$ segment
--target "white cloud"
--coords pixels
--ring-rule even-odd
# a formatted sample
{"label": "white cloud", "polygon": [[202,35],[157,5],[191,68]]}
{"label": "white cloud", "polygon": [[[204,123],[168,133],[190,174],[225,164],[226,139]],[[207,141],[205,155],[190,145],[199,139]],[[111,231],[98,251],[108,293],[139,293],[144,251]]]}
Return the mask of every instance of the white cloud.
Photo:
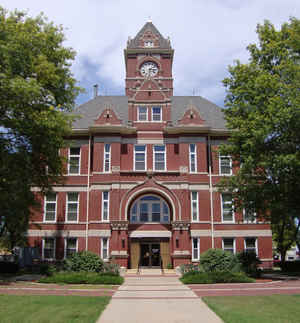
{"label": "white cloud", "polygon": [[[175,80],[175,94],[184,95],[200,94],[215,102],[222,103],[225,94],[220,81],[226,76],[228,64],[232,64],[234,59],[247,60],[246,46],[251,42],[256,42],[255,26],[267,19],[278,27],[290,17],[300,12],[300,0],[246,0],[242,1],[232,0],[213,0],[209,1],[199,0],[153,0],[149,3],[137,0],[91,0],[85,1],[75,0],[53,1],[17,0],[2,0],[2,5],[9,9],[28,9],[30,15],[36,15],[42,11],[53,21],[57,24],[62,24],[66,29],[67,45],[73,47],[77,53],[76,61],[73,68],[76,78],[80,80],[96,79],[109,80],[110,86],[116,89],[124,88],[125,69],[123,51],[126,45],[128,36],[135,36],[150,16],[153,22],[163,35],[171,37],[172,46],[175,50],[173,75]],[[86,62],[95,66],[94,70],[86,69]]]}

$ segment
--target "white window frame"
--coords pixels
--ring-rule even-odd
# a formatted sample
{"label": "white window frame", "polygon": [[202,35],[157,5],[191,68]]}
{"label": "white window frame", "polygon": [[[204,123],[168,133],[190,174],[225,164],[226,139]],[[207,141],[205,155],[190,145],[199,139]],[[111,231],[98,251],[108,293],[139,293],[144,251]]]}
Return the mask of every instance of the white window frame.
{"label": "white window frame", "polygon": [[[111,144],[107,143],[104,143],[104,145],[103,152],[104,150],[103,157],[103,173],[111,173]],[[109,150],[110,151],[106,152],[106,148],[107,144],[109,146]],[[106,170],[106,162],[108,159],[108,170]]]}
{"label": "white window frame", "polygon": [[[196,144],[189,144],[189,169],[190,173],[196,173],[197,171],[197,148]],[[196,170],[192,171],[192,156],[194,156],[194,164],[195,162],[194,169]],[[194,145],[195,146],[195,150],[193,153],[191,150],[191,145]]]}
{"label": "white window frame", "polygon": [[256,212],[254,212],[254,219],[252,221],[246,218],[246,210],[244,207],[243,212],[243,223],[250,224],[255,224],[257,223]]}
{"label": "white window frame", "polygon": [[[141,145],[136,144],[138,145],[134,145],[134,171],[143,171],[147,170],[147,145],[139,144]],[[144,156],[145,160],[145,166],[143,170],[137,170],[136,167],[136,147],[142,147],[142,145],[145,149],[144,152],[145,158]],[[140,153],[142,152],[137,152]]]}
{"label": "white window frame", "polygon": [[[148,122],[148,107],[146,106],[138,106],[137,109],[137,121],[144,122]],[[140,118],[141,115],[145,115],[144,114],[146,115],[146,119],[145,120]],[[140,113],[141,108],[142,109],[145,109],[146,111],[146,113]]]}
{"label": "white window frame", "polygon": [[[42,258],[43,260],[47,260],[51,261],[56,259],[56,238],[54,237],[44,237],[42,240]],[[54,257],[52,258],[45,258],[45,240],[47,239],[52,239],[54,242],[54,250],[53,254],[54,252]]]}
{"label": "white window frame", "polygon": [[223,203],[223,195],[232,195],[229,193],[221,193],[221,212],[222,222],[225,223],[235,223],[235,215],[233,207],[233,202],[231,198],[231,208],[232,220],[228,221],[229,220],[224,220],[224,216]]}
{"label": "white window frame", "polygon": [[[109,222],[110,214],[110,192],[108,191],[103,191],[102,194],[101,215],[101,220],[104,222]],[[104,219],[104,203],[107,202],[107,219]],[[106,192],[107,194],[107,199],[104,199],[104,196]]]}
{"label": "white window frame", "polygon": [[[80,199],[80,192],[67,192],[66,195],[66,210],[65,219],[66,221],[64,222],[71,223],[78,223],[79,221],[79,215]],[[75,221],[69,221],[68,218],[69,201],[69,194],[73,194],[71,193],[76,193],[78,197],[77,198],[77,211],[76,216],[77,214],[77,220]],[[71,201],[70,203],[75,203],[75,201]]]}
{"label": "white window frame", "polygon": [[[43,222],[48,223],[55,223],[57,220],[57,198],[58,194],[55,192],[54,192],[50,194],[55,194],[55,202],[53,201],[47,201],[47,193],[44,197],[44,211]],[[55,203],[55,211],[54,211],[55,213],[54,220],[46,220],[46,207],[48,203],[53,204]]]}
{"label": "white window frame", "polygon": [[[192,191],[190,192],[191,206],[191,222],[199,222],[199,193],[196,191]],[[193,202],[196,202],[196,210],[197,218],[195,219],[193,219],[194,210],[193,206]],[[196,193],[196,200],[193,200],[193,193]]]}
{"label": "white window frame", "polygon": [[[75,147],[69,147],[68,154],[68,175],[80,175],[81,167],[81,147],[75,146],[77,147],[73,146]],[[79,156],[78,166],[78,172],[76,173],[72,173],[70,172],[71,162],[70,163],[71,157],[75,157],[78,158]],[[71,149],[73,148],[79,148],[79,155],[78,154],[74,155],[76,154],[71,154]]]}
{"label": "white window frame", "polygon": [[[160,106],[152,106],[151,109],[151,121],[154,122],[162,122],[162,107]],[[154,119],[153,115],[154,116],[154,112],[152,111],[156,108],[159,108],[160,110],[160,115],[159,113],[160,119],[158,120],[154,120]],[[156,115],[157,115],[159,114],[155,114]]]}
{"label": "white window frame", "polygon": [[255,239],[255,252],[257,256],[258,254],[258,241],[257,237],[245,237],[244,240],[244,251],[247,251],[247,247],[246,242],[247,239]]}
{"label": "white window frame", "polygon": [[76,239],[76,251],[75,251],[77,254],[78,250],[78,237],[67,237],[65,238],[64,239],[64,259],[66,259],[67,255],[67,240],[70,239]]}
{"label": "white window frame", "polygon": [[[191,241],[192,243],[192,261],[199,261],[200,259],[200,237],[192,237]],[[194,239],[198,240],[197,241],[197,258],[194,258]]]}
{"label": "white window frame", "polygon": [[[231,176],[232,174],[232,160],[231,156],[229,156],[219,155],[219,174],[223,176]],[[224,173],[222,172],[221,161],[222,158],[226,158],[229,159],[230,167],[230,173]]]}
{"label": "white window frame", "polygon": [[[161,223],[165,224],[170,223],[170,209],[168,203],[163,199],[155,195],[149,194],[147,194],[142,196],[133,203],[130,209],[130,223],[142,223],[153,224]],[[152,219],[152,204],[158,204],[156,203],[160,203],[160,221],[158,222],[153,222]],[[140,205],[141,203],[149,205],[148,206],[148,221],[141,221],[140,218]],[[135,204],[136,204],[136,221],[132,221],[132,209]],[[165,203],[168,209],[168,221],[164,221],[164,215],[167,213],[164,213],[164,203]],[[144,198],[146,196],[154,196],[160,200],[142,200],[143,196]]]}
{"label": "white window frame", "polygon": [[[167,166],[166,155],[166,145],[153,145],[153,170],[156,171],[160,172],[165,171],[166,171]],[[164,169],[156,169],[155,166],[156,153],[160,154],[163,153],[164,155]],[[161,151],[155,152],[155,147],[164,147],[164,151],[163,152]]]}
{"label": "white window frame", "polygon": [[225,251],[229,251],[225,249],[224,246],[224,240],[227,239],[232,239],[233,241],[233,254],[236,254],[236,239],[233,237],[223,237],[222,240],[222,249]]}
{"label": "white window frame", "polygon": [[[109,261],[109,237],[102,237],[101,240],[101,257],[103,261]],[[107,258],[104,258],[103,255],[103,249],[104,251],[103,244],[104,246],[103,241],[105,238],[107,241]]]}
{"label": "white window frame", "polygon": [[149,48],[150,48],[154,47],[154,43],[151,39],[151,41],[147,40],[148,41],[144,41],[144,47]]}

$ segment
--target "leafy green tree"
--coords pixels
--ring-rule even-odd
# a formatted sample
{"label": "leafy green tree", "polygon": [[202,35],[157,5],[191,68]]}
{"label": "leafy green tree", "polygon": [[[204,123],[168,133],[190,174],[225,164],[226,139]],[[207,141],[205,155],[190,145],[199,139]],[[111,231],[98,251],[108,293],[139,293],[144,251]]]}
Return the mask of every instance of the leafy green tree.
{"label": "leafy green tree", "polygon": [[1,214],[4,224],[1,229],[1,233],[11,237],[11,248],[18,240],[22,232],[26,231],[31,209],[36,203],[31,187],[36,186],[41,188],[42,192],[50,190],[53,183],[61,182],[63,169],[63,159],[58,153],[60,148],[65,147],[64,138],[70,131],[72,119],[69,113],[74,105],[75,99],[80,89],[76,86],[76,82],[70,70],[70,65],[75,55],[73,50],[63,46],[64,36],[62,27],[53,25],[42,15],[32,18],[25,13],[17,11],[9,13],[0,6],[0,196]]}
{"label": "leafy green tree", "polygon": [[[280,232],[282,225],[291,225],[300,217],[300,204],[298,200],[300,195],[300,51],[300,20],[292,17],[289,22],[283,24],[278,31],[268,20],[262,25],[257,25],[258,44],[250,44],[247,48],[250,54],[249,63],[243,64],[237,60],[234,65],[229,67],[229,77],[225,78],[223,82],[227,90],[225,116],[228,128],[232,131],[229,140],[230,144],[221,146],[221,153],[231,155],[235,166],[242,165],[234,177],[228,177],[221,182],[220,189],[232,192],[236,209],[248,208],[248,211],[265,220],[271,221],[274,231]],[[278,245],[284,245],[285,235],[276,235]]]}

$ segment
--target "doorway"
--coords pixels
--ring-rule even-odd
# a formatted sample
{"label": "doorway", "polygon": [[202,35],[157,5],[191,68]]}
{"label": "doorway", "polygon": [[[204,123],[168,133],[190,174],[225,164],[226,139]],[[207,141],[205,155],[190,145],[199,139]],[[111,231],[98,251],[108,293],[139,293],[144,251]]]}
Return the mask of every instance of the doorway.
{"label": "doorway", "polygon": [[141,250],[140,256],[141,262],[140,261],[141,266],[146,267],[160,267],[160,244],[158,243],[142,243],[141,246],[140,250]]}

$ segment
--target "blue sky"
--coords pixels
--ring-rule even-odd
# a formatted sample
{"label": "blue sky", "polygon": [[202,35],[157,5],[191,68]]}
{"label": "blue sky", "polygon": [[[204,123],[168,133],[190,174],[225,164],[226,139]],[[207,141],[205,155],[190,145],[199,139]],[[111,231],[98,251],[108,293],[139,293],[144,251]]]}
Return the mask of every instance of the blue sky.
{"label": "blue sky", "polygon": [[150,17],[154,24],[165,37],[170,36],[171,44],[175,51],[173,70],[175,95],[200,95],[223,107],[225,91],[221,81],[226,77],[228,66],[236,59],[246,62],[248,58],[246,45],[257,41],[255,30],[257,23],[262,23],[266,19],[270,20],[277,28],[292,16],[300,18],[300,0],[294,0],[184,0],[153,0],[149,2],[137,0],[46,0],[42,1],[30,0],[2,0],[1,5],[10,10],[16,9],[27,10],[30,15],[35,16],[42,11],[53,23],[64,25],[66,37],[66,45],[75,49],[77,54],[72,70],[80,85],[86,89],[86,93],[78,97],[77,104],[82,103],[92,98],[92,87],[95,83],[99,84],[99,93],[103,95],[124,95],[124,86],[125,70],[123,50],[126,46],[128,36],[134,37]]}

